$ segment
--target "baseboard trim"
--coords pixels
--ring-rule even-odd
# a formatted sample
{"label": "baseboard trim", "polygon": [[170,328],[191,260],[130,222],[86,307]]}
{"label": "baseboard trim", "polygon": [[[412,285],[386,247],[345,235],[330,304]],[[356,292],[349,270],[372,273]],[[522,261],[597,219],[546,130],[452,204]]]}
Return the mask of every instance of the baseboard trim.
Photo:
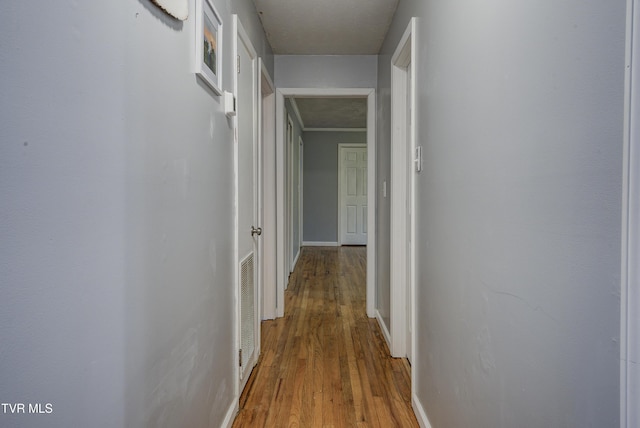
{"label": "baseboard trim", "polygon": [[339,246],[338,242],[332,242],[312,241],[304,241],[302,245],[304,246],[311,247],[316,247],[320,246],[329,247],[335,247]]}
{"label": "baseboard trim", "polygon": [[300,256],[302,248],[301,247],[298,251],[297,255],[294,258],[293,265],[291,270],[291,274],[294,271]]}
{"label": "baseboard trim", "polygon": [[391,343],[390,334],[386,327],[381,315],[377,309],[375,312],[375,317],[378,323],[383,334],[383,336],[386,342],[389,349],[391,349]]}
{"label": "baseboard trim", "polygon": [[416,417],[421,428],[433,428],[429,421],[427,417],[426,413],[420,401],[415,393],[412,396],[412,404],[414,411]]}
{"label": "baseboard trim", "polygon": [[223,428],[231,428],[234,421],[239,408],[238,400],[233,400],[221,425],[219,425]]}

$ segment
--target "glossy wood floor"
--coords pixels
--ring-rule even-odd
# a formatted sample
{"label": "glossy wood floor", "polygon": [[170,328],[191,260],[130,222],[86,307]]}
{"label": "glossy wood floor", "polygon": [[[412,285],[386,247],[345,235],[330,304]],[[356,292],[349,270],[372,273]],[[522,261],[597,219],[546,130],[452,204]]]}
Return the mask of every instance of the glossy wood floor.
{"label": "glossy wood floor", "polygon": [[285,296],[285,318],[262,323],[262,355],[252,373],[240,400],[240,410],[232,427],[419,427],[410,404],[410,369],[406,359],[392,359],[376,320],[366,318],[365,308],[366,247],[308,247],[303,250]]}

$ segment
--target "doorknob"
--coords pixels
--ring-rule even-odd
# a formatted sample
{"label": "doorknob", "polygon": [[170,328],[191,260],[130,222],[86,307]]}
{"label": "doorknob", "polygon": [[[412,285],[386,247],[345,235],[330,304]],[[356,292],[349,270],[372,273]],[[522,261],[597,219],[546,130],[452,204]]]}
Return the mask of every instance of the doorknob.
{"label": "doorknob", "polygon": [[253,225],[251,228],[251,234],[252,236],[256,235],[260,236],[262,233],[262,229],[261,227],[255,228]]}

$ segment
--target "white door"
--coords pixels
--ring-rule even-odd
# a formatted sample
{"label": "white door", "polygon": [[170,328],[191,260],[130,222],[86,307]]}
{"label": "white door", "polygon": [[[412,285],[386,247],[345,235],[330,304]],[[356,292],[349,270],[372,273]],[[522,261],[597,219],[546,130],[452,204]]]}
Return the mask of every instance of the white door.
{"label": "white door", "polygon": [[290,238],[291,260],[290,272],[294,270],[301,251],[302,241],[302,194],[303,142],[301,137],[298,137],[298,141],[296,144],[292,136],[290,147],[290,196],[291,205],[290,208]]}
{"label": "white door", "polygon": [[304,145],[303,141],[301,137],[299,137],[299,144],[298,157],[299,161],[298,166],[298,232],[298,241],[297,245],[298,249],[298,256],[302,250],[303,236],[303,214],[304,210],[303,201],[303,194],[304,158]]}
{"label": "white door", "polygon": [[421,162],[417,162],[419,151],[415,143],[415,73],[412,55],[413,37],[416,21],[412,19],[392,58],[391,65],[391,97],[392,107],[391,164],[390,221],[391,225],[390,280],[390,330],[391,344],[390,349],[392,356],[412,358],[415,349],[413,341],[414,334],[412,321],[415,314],[415,282],[416,252],[415,227],[418,217],[415,212],[416,205],[414,201],[416,174],[421,168]]}
{"label": "white door", "polygon": [[257,278],[259,253],[257,244],[261,234],[261,227],[257,224],[258,214],[258,179],[259,181],[257,152],[257,99],[256,54],[239,22],[237,22],[237,114],[237,177],[238,225],[237,236],[239,291],[239,336],[240,391],[244,388],[249,375],[257,360],[258,331]]}
{"label": "white door", "polygon": [[275,90],[273,82],[263,62],[259,59],[258,64],[261,100],[259,100],[259,118],[261,129],[259,143],[260,173],[259,202],[260,223],[264,229],[259,241],[260,265],[258,282],[259,300],[261,304],[261,320],[276,318],[277,298],[276,289],[277,277],[276,268],[277,264],[276,251],[276,193],[275,120]]}
{"label": "white door", "polygon": [[293,137],[294,133],[293,122],[290,116],[287,114],[287,132],[286,136],[287,140],[287,146],[286,154],[288,167],[286,172],[287,192],[286,196],[287,204],[287,209],[285,218],[287,246],[286,251],[288,259],[288,273],[285,287],[288,287],[288,278],[292,272],[294,267],[293,222],[293,196],[294,192],[293,187],[293,166]]}
{"label": "white door", "polygon": [[296,149],[293,135],[293,125],[291,125],[289,152],[289,178],[290,190],[289,199],[290,203],[289,222],[289,240],[290,256],[290,272],[294,271],[297,252],[297,248],[296,244],[298,220],[297,215],[298,203],[297,184],[298,180],[297,167],[298,157],[297,159],[298,152]]}
{"label": "white door", "polygon": [[367,148],[363,145],[341,145],[339,147],[339,183],[340,191],[339,217],[340,245],[366,245],[367,241]]}
{"label": "white door", "polygon": [[410,283],[406,288],[406,292],[407,336],[406,340],[407,348],[406,356],[410,363],[411,361],[413,341],[412,320],[412,289],[411,285],[414,277],[413,266],[415,255],[413,249],[413,229],[416,219],[412,218],[414,198],[414,189],[413,182],[415,175],[414,169],[415,153],[415,149],[412,144],[411,137],[411,121],[412,95],[411,86],[412,82],[411,71],[411,65],[410,62],[407,66],[406,99],[407,103],[406,108],[407,113],[405,118],[406,122],[407,149],[406,158],[406,182],[407,188],[406,209],[407,243],[406,254],[410,255],[407,259],[406,270],[406,277]]}

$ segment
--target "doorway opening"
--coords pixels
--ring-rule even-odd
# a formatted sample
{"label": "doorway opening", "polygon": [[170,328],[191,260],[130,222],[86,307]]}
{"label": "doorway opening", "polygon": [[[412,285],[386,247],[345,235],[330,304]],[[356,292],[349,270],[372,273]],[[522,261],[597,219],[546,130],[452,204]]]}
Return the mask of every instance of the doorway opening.
{"label": "doorway opening", "polygon": [[[275,312],[278,317],[284,316],[284,294],[291,268],[292,252],[296,251],[295,242],[290,242],[288,231],[292,230],[290,214],[292,212],[290,204],[291,199],[291,178],[296,176],[290,173],[287,166],[292,164],[288,146],[288,114],[285,107],[287,100],[293,98],[356,98],[365,99],[367,108],[366,129],[367,157],[366,183],[368,189],[375,189],[375,88],[281,88],[276,90],[276,187],[277,225],[277,246],[276,257],[277,261],[275,290],[276,298],[276,305]],[[369,191],[367,197],[367,214],[366,218],[367,226],[367,260],[372,261],[367,264],[366,308],[368,317],[374,317],[375,281],[375,191]],[[299,243],[303,242],[301,235]]]}

